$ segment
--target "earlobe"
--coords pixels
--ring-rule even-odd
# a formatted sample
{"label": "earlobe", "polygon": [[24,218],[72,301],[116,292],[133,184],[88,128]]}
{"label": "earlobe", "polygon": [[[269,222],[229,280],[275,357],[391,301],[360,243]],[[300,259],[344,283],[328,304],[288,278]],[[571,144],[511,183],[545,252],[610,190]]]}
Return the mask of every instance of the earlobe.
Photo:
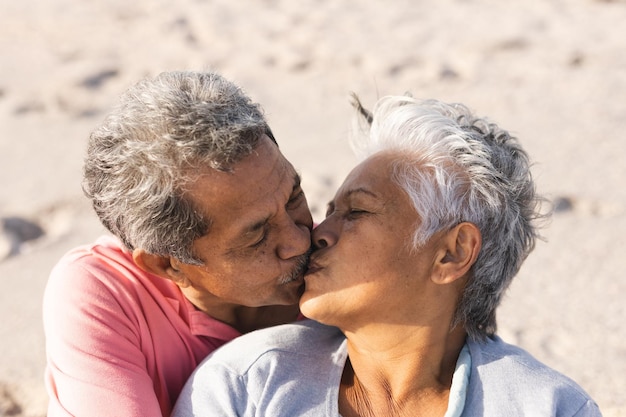
{"label": "earlobe", "polygon": [[477,259],[482,243],[481,235],[477,226],[472,223],[464,222],[458,225],[448,232],[442,239],[442,255],[439,259],[436,271],[437,273],[433,275],[433,280],[438,283],[445,284],[455,281],[465,276]]}
{"label": "earlobe", "polygon": [[132,254],[135,262],[141,269],[149,273],[171,280],[182,288],[188,286],[188,283],[184,274],[178,267],[178,261],[172,257],[153,254],[151,254],[142,249],[135,249]]}

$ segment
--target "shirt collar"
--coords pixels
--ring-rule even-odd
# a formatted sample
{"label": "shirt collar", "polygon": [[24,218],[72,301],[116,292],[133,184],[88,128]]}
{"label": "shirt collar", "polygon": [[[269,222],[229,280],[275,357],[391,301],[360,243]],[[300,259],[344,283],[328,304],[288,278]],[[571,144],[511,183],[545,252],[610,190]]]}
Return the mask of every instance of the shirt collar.
{"label": "shirt collar", "polygon": [[227,324],[215,319],[207,314],[195,308],[193,304],[183,296],[183,307],[186,311],[189,327],[192,334],[198,336],[204,336],[209,337],[227,342],[241,335],[239,331]]}

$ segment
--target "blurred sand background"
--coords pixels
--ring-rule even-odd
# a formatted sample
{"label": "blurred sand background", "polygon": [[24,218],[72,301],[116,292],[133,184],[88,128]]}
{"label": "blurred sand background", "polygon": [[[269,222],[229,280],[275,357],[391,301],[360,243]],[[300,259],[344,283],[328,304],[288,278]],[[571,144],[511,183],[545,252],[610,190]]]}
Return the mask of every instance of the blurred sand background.
{"label": "blurred sand background", "polygon": [[80,190],[82,159],[87,136],[124,89],[141,78],[176,69],[216,69],[239,84],[263,106],[284,153],[300,171],[315,220],[322,220],[326,203],[355,162],[346,141],[351,115],[347,93],[355,91],[369,107],[379,96],[410,91],[417,97],[463,102],[481,115],[487,115],[518,136],[535,162],[534,172],[540,191],[557,202],[558,211],[512,287],[499,312],[500,333],[507,341],[521,345],[542,361],[575,379],[595,398],[606,416],[626,416],[626,317],[624,297],[626,293],[626,185],[626,1],[588,0],[482,0],[392,1],[271,0],[259,1],[207,0],[91,0],[0,0],[0,309],[0,416],[45,416],[46,400],[42,376],[45,360],[40,304],[48,272],[57,259],[72,246],[91,241],[103,231]]}

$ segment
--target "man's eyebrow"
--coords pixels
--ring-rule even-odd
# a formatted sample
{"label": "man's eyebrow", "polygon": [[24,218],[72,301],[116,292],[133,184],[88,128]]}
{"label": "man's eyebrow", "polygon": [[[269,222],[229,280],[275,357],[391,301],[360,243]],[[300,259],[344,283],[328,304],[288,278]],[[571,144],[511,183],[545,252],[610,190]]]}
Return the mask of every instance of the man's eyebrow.
{"label": "man's eyebrow", "polygon": [[[256,232],[264,228],[269,221],[269,216],[267,217],[247,226],[243,228],[241,235],[243,237]],[[300,188],[301,184],[301,178],[299,174],[295,172],[294,177],[294,185],[292,189],[292,192]]]}
{"label": "man's eyebrow", "polygon": [[294,191],[301,187],[301,176],[296,172],[294,175],[294,185],[292,189],[292,191]]}
{"label": "man's eyebrow", "polygon": [[244,239],[250,234],[252,234],[264,228],[269,221],[269,216],[267,217],[262,219],[243,228],[240,237]]}

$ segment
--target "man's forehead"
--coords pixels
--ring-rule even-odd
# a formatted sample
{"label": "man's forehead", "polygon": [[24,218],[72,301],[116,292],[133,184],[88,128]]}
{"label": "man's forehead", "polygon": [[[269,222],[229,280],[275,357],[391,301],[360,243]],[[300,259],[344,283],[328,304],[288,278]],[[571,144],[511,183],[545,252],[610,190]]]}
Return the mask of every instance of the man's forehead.
{"label": "man's forehead", "polygon": [[246,177],[236,171],[227,173],[221,171],[218,175],[222,178],[216,181],[215,175],[211,173],[199,180],[193,190],[192,195],[194,202],[201,211],[211,220],[212,228],[223,231],[228,230],[230,234],[240,234],[256,230],[274,214],[278,207],[286,205],[293,193],[300,188],[301,180],[300,176],[291,165],[282,157],[271,172],[265,171],[260,172],[258,176],[254,176],[254,171],[247,173]]}
{"label": "man's forehead", "polygon": [[247,246],[252,240],[256,240],[261,233],[266,229],[279,208],[287,204],[294,192],[300,188],[300,176],[294,172],[288,178],[290,179],[284,188],[285,191],[280,192],[276,191],[269,195],[257,204],[249,205],[242,204],[232,208],[232,212],[228,213],[219,213],[215,216],[213,216],[212,229],[208,236],[218,240],[217,245],[229,251],[243,246]]}

